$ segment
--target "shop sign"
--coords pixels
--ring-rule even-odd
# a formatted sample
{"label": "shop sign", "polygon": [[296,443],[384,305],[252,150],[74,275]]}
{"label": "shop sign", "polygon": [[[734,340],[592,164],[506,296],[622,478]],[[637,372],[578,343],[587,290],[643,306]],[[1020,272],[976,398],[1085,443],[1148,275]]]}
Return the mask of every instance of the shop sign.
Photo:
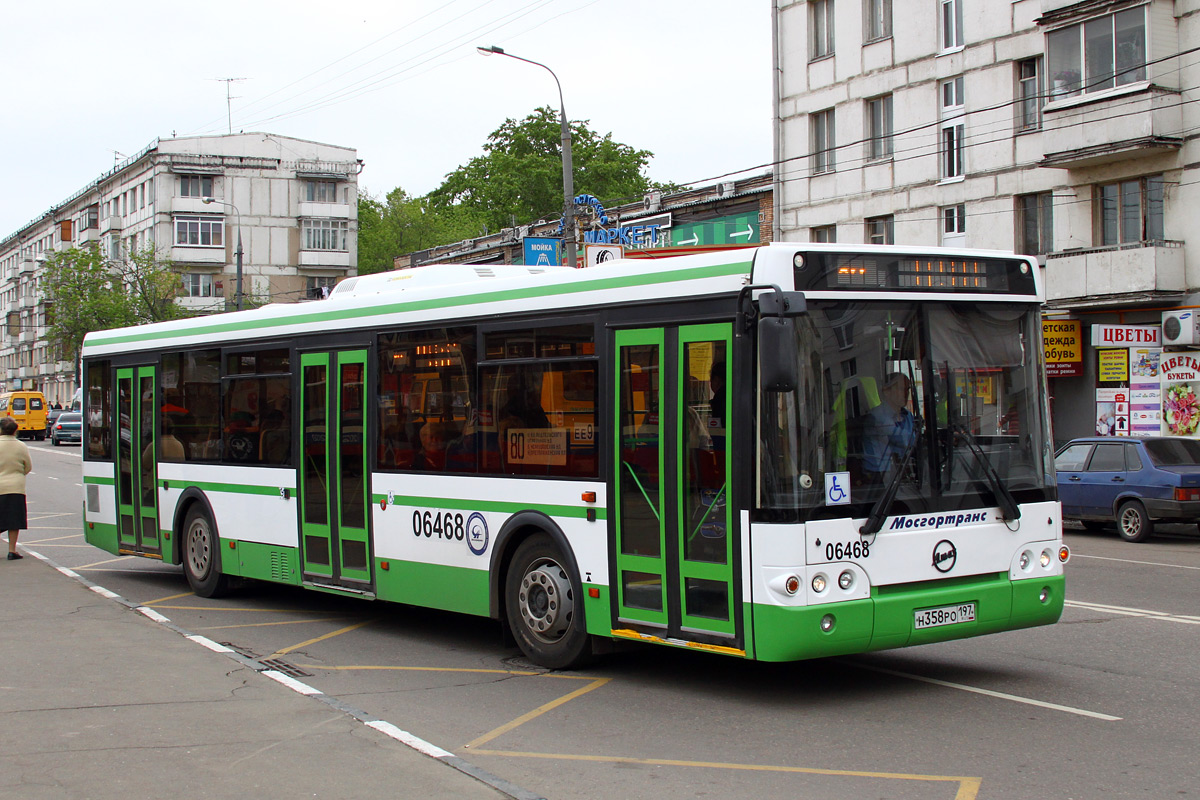
{"label": "shop sign", "polygon": [[1106,389],[1102,388],[1096,390],[1096,402],[1097,414],[1096,435],[1105,436],[1127,436],[1130,432],[1130,408],[1128,390],[1124,389]]}
{"label": "shop sign", "polygon": [[1043,341],[1046,365],[1046,373],[1048,377],[1080,376],[1084,374],[1083,365],[1081,323],[1077,320],[1043,320]]}
{"label": "shop sign", "polygon": [[1126,382],[1129,378],[1129,349],[1107,349],[1097,351],[1098,359],[1098,379],[1102,382]]}
{"label": "shop sign", "polygon": [[530,237],[524,237],[523,245],[524,264],[528,266],[557,266],[562,264],[560,254],[561,240],[556,238]]}
{"label": "shop sign", "polygon": [[1200,381],[1200,352],[1182,352],[1180,353],[1164,353],[1160,358],[1160,368],[1163,378],[1163,382],[1188,381]]}
{"label": "shop sign", "polygon": [[1112,325],[1102,324],[1091,325],[1092,337],[1092,345],[1098,347],[1116,347],[1161,346],[1161,326]]}
{"label": "shop sign", "polygon": [[628,248],[649,248],[666,246],[670,243],[668,237],[672,222],[671,214],[668,213],[634,220],[614,228],[599,227],[584,231],[584,243],[618,245]]}

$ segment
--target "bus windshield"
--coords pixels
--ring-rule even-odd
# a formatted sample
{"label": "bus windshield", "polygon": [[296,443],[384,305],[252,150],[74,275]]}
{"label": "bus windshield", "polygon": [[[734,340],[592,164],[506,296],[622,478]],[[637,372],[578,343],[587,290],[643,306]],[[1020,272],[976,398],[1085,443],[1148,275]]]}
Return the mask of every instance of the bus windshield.
{"label": "bus windshield", "polygon": [[795,320],[800,357],[798,389],[788,393],[761,392],[758,506],[803,520],[866,515],[891,491],[895,493],[883,511],[891,515],[990,507],[1005,504],[998,491],[1021,503],[1051,499],[1053,483],[1047,412],[1042,397],[1038,352],[1041,342],[1037,311],[1029,305],[1009,303],[952,304],[928,302],[809,301],[809,314]]}

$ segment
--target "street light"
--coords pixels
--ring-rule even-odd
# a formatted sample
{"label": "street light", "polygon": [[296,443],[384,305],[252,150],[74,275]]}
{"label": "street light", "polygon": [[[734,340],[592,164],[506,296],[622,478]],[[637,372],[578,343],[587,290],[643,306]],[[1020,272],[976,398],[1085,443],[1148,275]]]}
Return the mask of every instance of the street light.
{"label": "street light", "polygon": [[242,291],[243,283],[243,254],[241,234],[240,212],[233,203],[210,197],[203,197],[202,203],[207,204],[218,203],[233,209],[237,218],[236,277],[236,310],[241,311],[243,307],[243,295]]}
{"label": "street light", "polygon": [[561,85],[555,73],[546,65],[508,53],[498,46],[483,47],[479,45],[476,52],[487,57],[493,54],[502,55],[546,69],[554,77],[560,97],[560,115],[562,150],[563,187],[564,195],[563,226],[567,262],[570,267],[576,267],[576,250],[572,155],[572,142],[569,124],[566,114]]}

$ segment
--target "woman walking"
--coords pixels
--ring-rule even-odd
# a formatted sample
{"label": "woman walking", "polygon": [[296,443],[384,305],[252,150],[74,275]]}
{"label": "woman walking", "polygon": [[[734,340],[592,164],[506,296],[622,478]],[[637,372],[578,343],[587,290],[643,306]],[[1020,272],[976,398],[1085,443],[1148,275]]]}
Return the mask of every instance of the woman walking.
{"label": "woman walking", "polygon": [[27,529],[26,490],[26,477],[32,466],[29,451],[25,444],[17,439],[18,423],[11,417],[0,418],[0,530],[8,529],[8,560],[17,560],[24,557],[17,552],[17,541],[20,529]]}

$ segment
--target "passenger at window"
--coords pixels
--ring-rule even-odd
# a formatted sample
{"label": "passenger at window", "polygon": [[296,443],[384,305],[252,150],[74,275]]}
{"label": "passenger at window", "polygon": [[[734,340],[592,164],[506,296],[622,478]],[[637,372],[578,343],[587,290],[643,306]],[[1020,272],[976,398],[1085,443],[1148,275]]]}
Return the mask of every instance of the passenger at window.
{"label": "passenger at window", "polygon": [[446,464],[446,455],[447,423],[436,420],[431,420],[422,427],[420,433],[421,449],[414,458],[411,469],[425,471],[444,471]]}

